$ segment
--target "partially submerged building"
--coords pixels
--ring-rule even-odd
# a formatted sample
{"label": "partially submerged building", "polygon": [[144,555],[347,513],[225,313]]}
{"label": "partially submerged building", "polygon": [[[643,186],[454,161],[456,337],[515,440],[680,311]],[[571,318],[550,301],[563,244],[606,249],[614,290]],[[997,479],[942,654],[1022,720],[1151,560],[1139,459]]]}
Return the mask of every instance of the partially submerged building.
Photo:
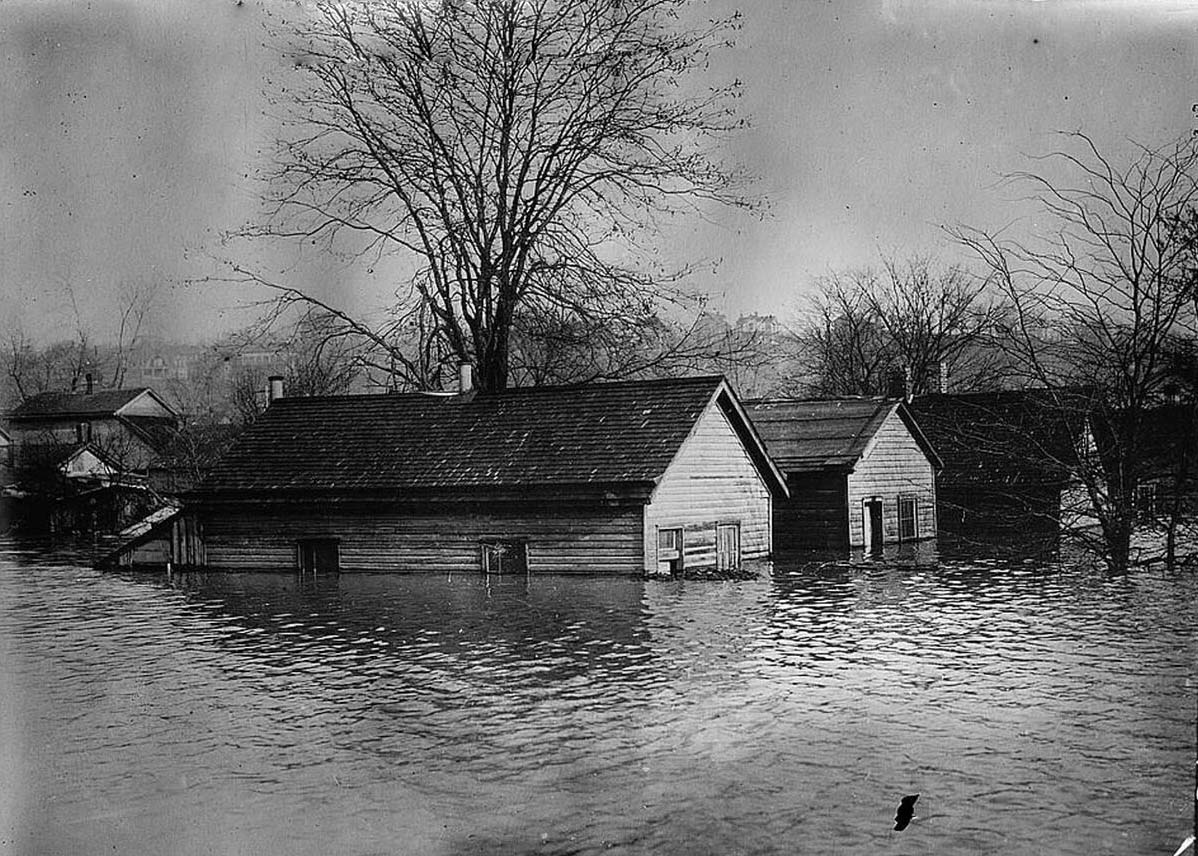
{"label": "partially submerged building", "polygon": [[116,532],[158,504],[159,499],[148,483],[148,473],[161,461],[163,451],[176,435],[177,414],[149,388],[93,390],[89,379],[85,392],[48,392],[28,398],[9,415],[11,467],[6,492],[13,500],[11,515],[22,527],[55,535]]}
{"label": "partially submerged building", "polygon": [[1091,505],[1077,474],[1078,451],[1094,447],[1090,427],[1093,399],[1085,390],[1028,389],[958,394],[935,394],[917,397],[910,406],[945,463],[938,482],[939,523],[945,533],[968,542],[1055,542],[1062,527],[1075,528],[1089,523]]}
{"label": "partially submerged building", "polygon": [[773,502],[786,499],[786,486],[728,384],[720,377],[519,389],[495,393],[407,394],[277,399],[185,500],[207,567],[238,570],[419,572],[469,569],[493,572],[642,574],[711,568],[727,570],[770,555]]}
{"label": "partially submerged building", "polygon": [[86,447],[121,473],[144,473],[157,462],[162,451],[176,433],[178,414],[149,388],[92,390],[89,379],[87,392],[50,392],[31,396],[9,415],[9,429],[14,447],[14,466],[19,474]]}
{"label": "partially submerged building", "polygon": [[880,548],[885,544],[914,541],[934,537],[937,531],[936,500],[936,473],[941,461],[904,404],[894,400],[870,398],[826,400],[767,400],[749,403],[746,408],[772,459],[786,476],[790,498],[774,503],[774,536],[779,547],[810,549]]}

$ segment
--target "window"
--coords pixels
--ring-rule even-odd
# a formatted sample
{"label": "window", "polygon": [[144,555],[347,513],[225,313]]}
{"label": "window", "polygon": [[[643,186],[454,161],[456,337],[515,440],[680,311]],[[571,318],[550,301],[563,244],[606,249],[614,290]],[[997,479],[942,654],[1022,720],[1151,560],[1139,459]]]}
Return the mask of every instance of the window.
{"label": "window", "polygon": [[682,528],[658,529],[657,552],[657,564],[658,572],[669,573],[678,573],[683,569],[684,547],[683,532]]}
{"label": "window", "polygon": [[1154,518],[1157,513],[1156,483],[1146,483],[1138,486],[1136,492],[1136,512],[1139,517],[1146,520]]}
{"label": "window", "polygon": [[914,497],[900,496],[898,501],[899,511],[899,537],[900,541],[914,540],[918,538],[918,500]]}
{"label": "window", "polygon": [[739,568],[741,556],[740,549],[740,529],[739,524],[719,524],[716,532],[717,562],[717,571],[731,571]]}
{"label": "window", "polygon": [[528,570],[526,542],[508,540],[480,541],[481,563],[483,572],[487,574],[526,574]]}
{"label": "window", "polygon": [[90,422],[81,422],[76,424],[76,431],[77,443],[86,443],[91,441],[92,437],[92,427]]}
{"label": "window", "polygon": [[301,539],[296,542],[297,570],[302,574],[336,573],[339,569],[339,542],[335,539]]}
{"label": "window", "polygon": [[166,378],[168,375],[168,369],[166,361],[162,356],[154,356],[144,371],[144,375],[153,378]]}

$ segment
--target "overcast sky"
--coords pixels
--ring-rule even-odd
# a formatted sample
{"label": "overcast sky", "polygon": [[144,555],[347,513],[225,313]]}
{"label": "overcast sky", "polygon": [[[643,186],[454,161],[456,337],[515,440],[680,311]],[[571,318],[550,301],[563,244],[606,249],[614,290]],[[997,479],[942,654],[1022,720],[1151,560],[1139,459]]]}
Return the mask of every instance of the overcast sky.
{"label": "overcast sky", "polygon": [[[743,112],[753,123],[727,151],[760,177],[756,190],[771,202],[765,220],[718,212],[716,223],[693,223],[669,240],[669,252],[723,260],[696,277],[695,286],[717,293],[717,306],[731,316],[754,311],[786,315],[817,276],[831,269],[876,262],[879,252],[957,254],[941,235],[945,223],[1032,230],[1035,216],[997,177],[1030,164],[1025,157],[1052,149],[1054,131],[1083,129],[1116,155],[1132,141],[1161,142],[1192,130],[1198,87],[1198,0],[753,0],[712,0],[711,7],[742,10],[745,27],[713,72],[744,81]],[[263,45],[266,12],[286,14],[292,0],[0,0],[0,285],[4,296],[0,324],[46,338],[72,320],[66,293],[69,285],[95,335],[111,334],[116,295],[131,284],[159,284],[157,322],[162,334],[194,341],[247,322],[251,315],[235,306],[260,296],[217,285],[188,285],[221,250],[219,233],[255,216],[254,176],[274,136],[262,93],[268,72],[286,72],[286,60]],[[343,269],[312,253],[278,276],[362,311],[381,304],[393,286],[364,267]]]}

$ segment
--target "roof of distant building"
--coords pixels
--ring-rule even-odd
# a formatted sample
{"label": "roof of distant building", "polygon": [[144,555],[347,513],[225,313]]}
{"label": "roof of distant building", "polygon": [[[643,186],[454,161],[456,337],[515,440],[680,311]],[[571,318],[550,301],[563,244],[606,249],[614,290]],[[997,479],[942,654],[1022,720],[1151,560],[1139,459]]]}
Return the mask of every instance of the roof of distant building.
{"label": "roof of distant building", "polygon": [[126,389],[104,390],[88,393],[48,392],[32,396],[15,409],[10,415],[11,421],[34,420],[69,417],[74,418],[114,416],[143,395],[150,395],[163,407],[173,413],[170,407],[146,386]]}

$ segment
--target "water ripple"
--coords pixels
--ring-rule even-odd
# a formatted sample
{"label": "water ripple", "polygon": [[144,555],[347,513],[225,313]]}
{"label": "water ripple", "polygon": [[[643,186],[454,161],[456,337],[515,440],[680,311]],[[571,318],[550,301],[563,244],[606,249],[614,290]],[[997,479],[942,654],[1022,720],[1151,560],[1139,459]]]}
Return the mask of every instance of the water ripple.
{"label": "water ripple", "polygon": [[[780,566],[770,577],[739,583],[651,582],[609,579],[349,576],[305,584],[290,576],[201,574],[166,578],[100,574],[64,558],[0,546],[0,747],[11,774],[0,798],[12,853],[178,853],[817,854],[877,849],[895,853],[1170,853],[1187,830],[1191,809],[1197,580],[1157,570],[1113,578],[1094,571],[994,561],[907,565]],[[901,835],[890,828],[899,795],[920,792],[916,821]]]}

